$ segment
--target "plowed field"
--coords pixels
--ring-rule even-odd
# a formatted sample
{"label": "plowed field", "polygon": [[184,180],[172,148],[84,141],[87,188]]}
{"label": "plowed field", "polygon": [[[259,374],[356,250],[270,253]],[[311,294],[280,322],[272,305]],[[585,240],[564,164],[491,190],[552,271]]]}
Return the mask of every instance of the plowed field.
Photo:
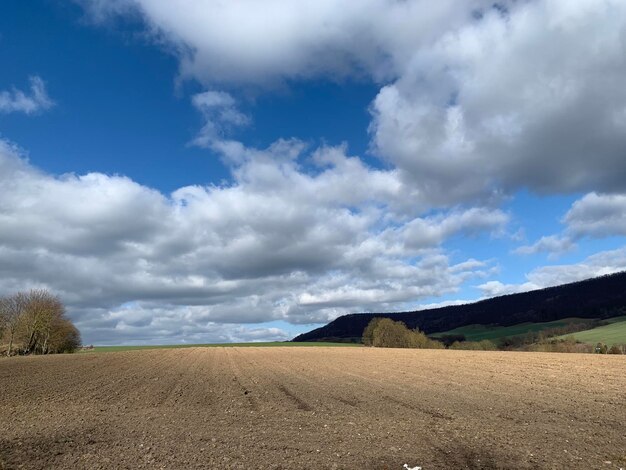
{"label": "plowed field", "polygon": [[239,468],[249,470],[268,468],[311,469],[328,468],[401,470],[404,463],[425,469],[500,468],[608,469],[626,467],[626,356],[372,349],[368,348],[304,348],[205,348],[133,351],[116,353],[1,359],[0,364],[0,468]]}

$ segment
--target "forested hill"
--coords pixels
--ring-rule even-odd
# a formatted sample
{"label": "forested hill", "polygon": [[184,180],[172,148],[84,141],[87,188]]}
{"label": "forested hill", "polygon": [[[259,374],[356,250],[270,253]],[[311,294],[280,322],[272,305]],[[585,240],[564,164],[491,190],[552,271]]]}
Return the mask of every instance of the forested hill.
{"label": "forested hill", "polygon": [[317,341],[327,339],[360,338],[364,329],[373,317],[386,317],[402,321],[410,328],[417,327],[428,334],[445,331],[472,324],[508,326],[526,322],[546,322],[570,317],[593,318],[607,318],[626,314],[626,271],[578,282],[528,292],[497,297],[469,304],[444,307],[419,311],[392,313],[365,313],[344,315],[322,327],[297,336],[293,341]]}

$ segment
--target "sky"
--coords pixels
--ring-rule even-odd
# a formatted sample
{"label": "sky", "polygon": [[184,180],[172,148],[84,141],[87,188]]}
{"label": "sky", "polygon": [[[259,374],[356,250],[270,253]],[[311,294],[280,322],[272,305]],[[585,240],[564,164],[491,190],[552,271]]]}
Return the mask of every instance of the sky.
{"label": "sky", "polygon": [[61,297],[86,344],[154,344],[286,340],[346,313],[404,311],[471,301],[570,282],[626,269],[626,30],[626,3],[622,0],[439,0],[359,0],[229,0],[5,0],[0,7],[0,295],[43,287]]}

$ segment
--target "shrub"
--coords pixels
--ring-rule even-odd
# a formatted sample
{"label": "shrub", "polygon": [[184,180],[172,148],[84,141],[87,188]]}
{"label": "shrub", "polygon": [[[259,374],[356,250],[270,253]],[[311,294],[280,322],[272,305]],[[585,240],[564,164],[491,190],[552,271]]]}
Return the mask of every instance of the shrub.
{"label": "shrub", "polygon": [[458,342],[462,342],[466,341],[466,339],[465,335],[461,334],[445,334],[447,335],[442,335],[437,339],[441,342],[447,347],[450,347],[453,343]]}
{"label": "shrub", "polygon": [[374,331],[382,319],[383,318],[377,317],[372,319],[363,332],[362,341],[365,346],[373,346]]}
{"label": "shrub", "polygon": [[622,354],[622,348],[621,348],[617,345],[613,345],[608,351],[607,353],[610,354]]}
{"label": "shrub", "polygon": [[590,353],[594,351],[594,346],[578,342],[572,337],[568,337],[564,339],[558,339],[546,340],[526,347],[523,349],[529,351],[542,352],[573,353]]}
{"label": "shrub", "polygon": [[412,330],[408,329],[405,324],[401,322],[397,322],[387,318],[374,318],[365,329],[363,335],[363,344],[376,347],[399,348],[441,349],[445,346],[441,343],[431,339],[418,329]]}
{"label": "shrub", "polygon": [[409,331],[403,322],[396,322],[390,319],[385,318],[380,320],[373,330],[373,337],[372,344],[376,347],[401,348],[406,348],[411,347],[412,342],[410,338]]}

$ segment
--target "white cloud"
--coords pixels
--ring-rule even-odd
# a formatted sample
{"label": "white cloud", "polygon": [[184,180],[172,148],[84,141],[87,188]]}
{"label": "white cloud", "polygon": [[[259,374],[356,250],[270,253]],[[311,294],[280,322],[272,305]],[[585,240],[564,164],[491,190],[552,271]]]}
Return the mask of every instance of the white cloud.
{"label": "white cloud", "polygon": [[454,235],[462,234],[466,236],[491,230],[498,227],[503,227],[509,222],[509,216],[500,210],[493,210],[482,208],[473,208],[465,211],[452,211],[444,216],[440,215],[435,217],[415,219],[404,226],[400,231],[404,244],[415,248],[438,245],[444,240]]}
{"label": "white cloud", "polygon": [[[395,172],[370,168],[356,157],[346,156],[343,147],[323,148],[306,155],[296,143],[279,142],[265,150],[243,148],[246,157],[232,167],[232,185],[181,188],[167,196],[124,177],[96,173],[55,177],[37,170],[16,154],[16,150],[3,142],[0,151],[0,293],[34,287],[47,287],[62,295],[87,338],[122,338],[126,340],[153,337],[213,337],[223,324],[246,324],[282,320],[296,324],[326,321],[349,311],[408,309],[421,299],[456,291],[467,279],[484,274],[489,267],[475,260],[453,264],[440,246],[454,234],[501,231],[509,216],[494,208],[460,208],[423,217],[404,207],[406,194]],[[304,158],[317,165],[317,171],[306,173],[298,162]],[[251,333],[245,328],[237,338]],[[284,157],[295,152],[298,158]]]}
{"label": "white cloud", "polygon": [[474,302],[469,300],[448,300],[444,301],[426,304],[422,304],[418,306],[417,310],[427,310],[441,308],[449,306],[455,306],[468,304]]}
{"label": "white cloud", "polygon": [[[487,1],[365,0],[358,2],[291,0],[254,1],[187,0],[183,7],[166,0],[80,0],[97,20],[135,13],[144,21],[149,36],[179,58],[181,78],[193,78],[209,89],[191,100],[206,122],[192,143],[220,154],[232,173],[232,183],[223,186],[183,187],[168,196],[123,177],[98,174],[53,176],[39,172],[16,156],[6,145],[0,147],[0,291],[42,284],[61,293],[81,317],[87,332],[101,328],[139,339],[157,330],[167,337],[179,323],[187,326],[186,335],[219,333],[219,325],[285,320],[294,324],[324,321],[350,311],[408,309],[426,298],[453,292],[469,278],[484,275],[492,268],[473,259],[454,264],[440,246],[453,236],[489,232],[501,235],[510,215],[496,208],[502,197],[522,188],[541,194],[595,191],[574,205],[565,219],[570,231],[518,249],[520,253],[567,250],[570,236],[622,234],[622,197],[603,194],[626,192],[626,120],[625,57],[626,3],[620,0],[571,0]],[[293,81],[322,78],[366,77],[382,86],[371,106],[371,150],[390,164],[388,169],[372,168],[340,146],[312,150],[299,139],[280,138],[266,149],[251,148],[229,136],[231,131],[252,121],[237,106],[235,90],[247,87],[275,87]],[[479,286],[487,296],[519,291],[623,269],[622,251],[594,256],[580,264],[538,268],[519,286],[492,281]],[[119,307],[133,301],[132,313]]]}
{"label": "white cloud", "polygon": [[193,306],[187,307],[163,305],[159,307],[133,303],[110,309],[83,309],[73,313],[75,321],[80,329],[88,332],[89,342],[102,345],[113,344],[190,344],[269,341],[285,341],[291,339],[290,335],[281,328],[269,326],[251,326],[238,324],[214,322],[207,320],[208,316],[202,307]]}
{"label": "white cloud", "polygon": [[363,0],[356,2],[340,2],[336,0],[244,0],[234,1],[204,0],[186,1],[183,6],[167,0],[118,0],[111,2],[96,0],[79,0],[97,20],[133,11],[141,17],[157,42],[170,44],[180,60],[181,74],[211,85],[215,83],[269,85],[277,81],[330,76],[334,78],[365,74],[380,80],[396,77],[419,43],[430,41],[446,30],[466,22],[474,10],[491,2],[480,0],[467,0],[462,5],[452,0],[429,1]]}
{"label": "white cloud", "polygon": [[544,288],[583,280],[626,270],[626,248],[600,252],[589,257],[578,263],[539,267],[527,274],[527,282],[519,284],[504,284],[498,281],[490,281],[478,286],[485,297],[490,297]]}
{"label": "white cloud", "polygon": [[29,115],[34,114],[52,107],[54,103],[47,93],[43,80],[39,76],[34,76],[30,78],[30,94],[15,88],[9,91],[0,91],[0,113],[6,113],[21,112]]}
{"label": "white cloud", "polygon": [[374,120],[371,126],[375,150],[405,172],[406,178],[425,189],[432,203],[442,204],[526,188],[542,193],[567,192],[594,189],[610,190],[623,189],[626,181],[626,121],[620,118],[626,108],[626,92],[622,84],[626,73],[624,32],[626,28],[626,3],[617,0],[593,1],[536,1],[509,3],[508,15],[492,10],[476,21],[441,36],[435,44],[417,49],[406,70],[398,80],[382,88],[372,106]]}
{"label": "white cloud", "polygon": [[[271,86],[285,82],[323,77],[332,80],[365,76],[383,86],[372,104],[372,149],[400,172],[404,183],[414,188],[414,205],[448,206],[473,200],[492,201],[523,187],[541,193],[626,190],[626,90],[622,85],[626,70],[625,56],[626,4],[621,0],[541,0],[492,2],[488,1],[365,0],[358,2],[340,2],[336,0],[244,0],[229,2],[214,0],[186,0],[184,7],[165,0],[80,0],[97,19],[135,12],[144,22],[150,35],[178,57],[182,77],[195,79],[208,87]],[[211,118],[197,140],[198,144],[215,134]],[[222,139],[223,151],[238,152],[237,143]],[[232,116],[237,125],[241,116]]]}
{"label": "white cloud", "polygon": [[577,237],[586,236],[598,237],[619,236],[626,236],[626,195],[622,194],[600,194],[591,192],[575,202],[565,216],[563,220],[568,226],[568,231]]}
{"label": "white cloud", "polygon": [[555,259],[560,255],[576,248],[576,241],[585,237],[602,238],[626,235],[626,194],[607,194],[591,192],[576,200],[560,221],[566,225],[563,235],[553,235],[541,237],[535,244],[522,246],[514,250],[514,254],[529,255],[545,252],[549,254],[549,259]]}
{"label": "white cloud", "polygon": [[525,292],[542,288],[542,286],[539,286],[530,281],[520,284],[506,284],[499,281],[489,281],[478,286],[481,291],[484,298],[488,298],[518,293]]}
{"label": "white cloud", "polygon": [[514,253],[522,255],[532,255],[540,253],[548,253],[548,259],[556,259],[560,255],[575,249],[576,245],[570,238],[553,235],[551,236],[547,236],[541,237],[538,241],[531,245],[522,246],[514,250]]}
{"label": "white cloud", "polygon": [[212,147],[219,148],[221,143],[232,128],[241,127],[249,124],[250,120],[248,116],[238,110],[235,99],[229,94],[225,92],[213,91],[207,91],[202,93],[194,95],[192,101],[194,107],[202,113],[205,120],[205,124],[192,143],[197,146],[210,148]]}
{"label": "white cloud", "polygon": [[562,254],[573,250],[577,247],[576,241],[585,237],[604,238],[614,236],[626,236],[626,196],[622,194],[607,194],[591,192],[576,200],[561,220],[566,226],[562,235],[553,235],[541,237],[535,244],[522,246],[514,250],[514,253],[522,255],[531,255],[541,253],[548,253],[548,259],[554,260]]}

